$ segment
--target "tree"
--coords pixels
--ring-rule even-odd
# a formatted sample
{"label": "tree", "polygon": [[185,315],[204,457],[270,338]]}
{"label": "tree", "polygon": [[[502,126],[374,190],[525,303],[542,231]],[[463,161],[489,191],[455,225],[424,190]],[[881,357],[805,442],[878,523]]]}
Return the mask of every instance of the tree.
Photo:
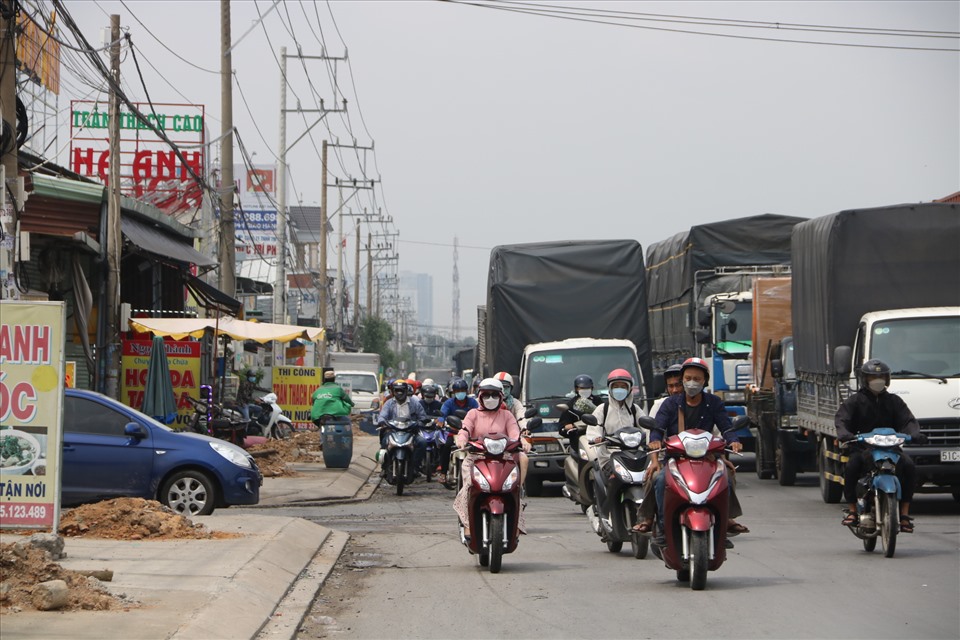
{"label": "tree", "polygon": [[367,318],[361,326],[359,332],[360,336],[359,343],[364,351],[370,353],[378,353],[381,357],[381,363],[384,369],[396,366],[396,355],[388,346],[394,335],[392,327],[382,318],[374,316]]}

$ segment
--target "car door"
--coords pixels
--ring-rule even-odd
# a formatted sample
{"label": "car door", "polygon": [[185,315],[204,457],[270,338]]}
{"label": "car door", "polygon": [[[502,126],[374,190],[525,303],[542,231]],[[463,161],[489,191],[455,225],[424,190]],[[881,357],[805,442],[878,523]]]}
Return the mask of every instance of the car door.
{"label": "car door", "polygon": [[[67,396],[65,402],[64,419],[62,483],[62,498],[64,505],[123,496],[152,498],[151,479],[155,455],[150,428],[126,413],[121,404],[116,406],[87,397]],[[147,437],[141,439],[124,435],[125,426],[132,422],[138,422],[147,433]]]}

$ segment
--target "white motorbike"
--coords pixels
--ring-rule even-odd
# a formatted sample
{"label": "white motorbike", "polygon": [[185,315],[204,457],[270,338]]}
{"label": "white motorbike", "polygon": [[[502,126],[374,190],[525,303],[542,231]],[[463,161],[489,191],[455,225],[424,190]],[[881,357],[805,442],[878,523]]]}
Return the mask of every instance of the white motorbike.
{"label": "white motorbike", "polygon": [[293,434],[293,424],[289,417],[284,414],[282,409],[277,403],[277,397],[275,393],[268,393],[258,401],[261,411],[258,417],[250,423],[252,434],[275,439],[287,439]]}

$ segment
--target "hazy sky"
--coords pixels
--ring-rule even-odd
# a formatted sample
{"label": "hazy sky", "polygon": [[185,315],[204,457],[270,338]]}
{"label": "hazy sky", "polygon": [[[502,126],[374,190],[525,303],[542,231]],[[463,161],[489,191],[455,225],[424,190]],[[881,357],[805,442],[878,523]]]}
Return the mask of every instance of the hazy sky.
{"label": "hazy sky", "polygon": [[[342,56],[344,48],[331,19],[331,11],[349,50],[350,68],[340,64],[338,79],[350,102],[351,122],[360,144],[369,144],[349,77],[352,69],[364,122],[374,138],[386,209],[400,230],[400,269],[433,274],[435,324],[451,325],[452,240],[459,236],[461,326],[473,332],[477,304],[484,304],[489,248],[499,244],[571,239],[634,238],[645,246],[698,223],[769,212],[813,217],[844,209],[937,199],[960,189],[960,54],[768,42],[598,25],[437,2],[301,1],[281,5],[264,20],[274,50],[297,47],[284,22],[289,20],[305,55],[320,54],[320,27],[330,55]],[[218,70],[220,2],[83,2],[66,3],[92,42],[98,42],[109,13],[117,13],[146,58],[191,101],[206,105],[213,136],[219,135],[220,77],[192,68],[161,47],[133,18],[134,14],[169,47],[198,66]],[[568,5],[674,15],[835,26],[960,31],[960,2],[593,2],[579,0]],[[235,90],[234,121],[258,163],[268,160],[278,143],[279,71],[263,29],[258,26],[237,45],[232,64],[266,142],[262,141]],[[648,22],[640,24],[764,37],[958,48],[957,39],[878,38],[765,29],[734,30]],[[295,191],[306,205],[319,203],[319,158],[306,138],[289,155]],[[273,2],[232,2],[235,42]],[[316,106],[300,64],[290,60],[290,108],[299,94],[304,108]],[[151,98],[156,102],[185,101],[141,59]],[[318,95],[332,99],[331,83],[322,62],[306,62]],[[129,57],[122,67],[131,94],[144,99]],[[288,142],[304,132],[303,119],[289,118]],[[333,132],[350,142],[340,117],[330,116]],[[66,109],[77,95],[60,95],[61,108]],[[313,137],[317,145],[325,134],[320,126]]]}

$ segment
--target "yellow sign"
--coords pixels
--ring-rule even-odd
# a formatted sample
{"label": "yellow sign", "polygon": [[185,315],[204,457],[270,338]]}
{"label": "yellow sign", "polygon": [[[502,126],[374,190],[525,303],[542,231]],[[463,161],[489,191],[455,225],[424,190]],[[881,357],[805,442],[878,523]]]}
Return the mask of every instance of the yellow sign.
{"label": "yellow sign", "polygon": [[76,361],[66,361],[65,366],[65,388],[76,388]]}
{"label": "yellow sign", "polygon": [[30,302],[0,301],[0,528],[49,528],[55,531],[59,520],[60,494],[59,487],[60,479],[64,385],[65,306],[62,302]]}
{"label": "yellow sign", "polygon": [[[175,421],[170,427],[176,429],[184,427],[192,418],[194,411],[187,397],[199,398],[199,386],[201,347],[200,342],[164,340],[164,344],[167,355],[169,369],[178,411]],[[124,340],[122,346],[122,369],[121,402],[139,411],[143,404],[148,366],[152,347],[152,340]]]}
{"label": "yellow sign", "polygon": [[278,398],[277,402],[298,429],[305,429],[313,426],[310,415],[313,404],[311,398],[313,392],[321,385],[322,377],[322,368],[316,367],[275,367],[273,371],[273,389]]}
{"label": "yellow sign", "polygon": [[16,61],[21,70],[52,93],[58,95],[60,91],[60,44],[48,33],[56,30],[54,13],[51,17],[51,23],[49,27],[40,27],[26,11],[21,11],[18,20],[18,33],[16,43]]}

